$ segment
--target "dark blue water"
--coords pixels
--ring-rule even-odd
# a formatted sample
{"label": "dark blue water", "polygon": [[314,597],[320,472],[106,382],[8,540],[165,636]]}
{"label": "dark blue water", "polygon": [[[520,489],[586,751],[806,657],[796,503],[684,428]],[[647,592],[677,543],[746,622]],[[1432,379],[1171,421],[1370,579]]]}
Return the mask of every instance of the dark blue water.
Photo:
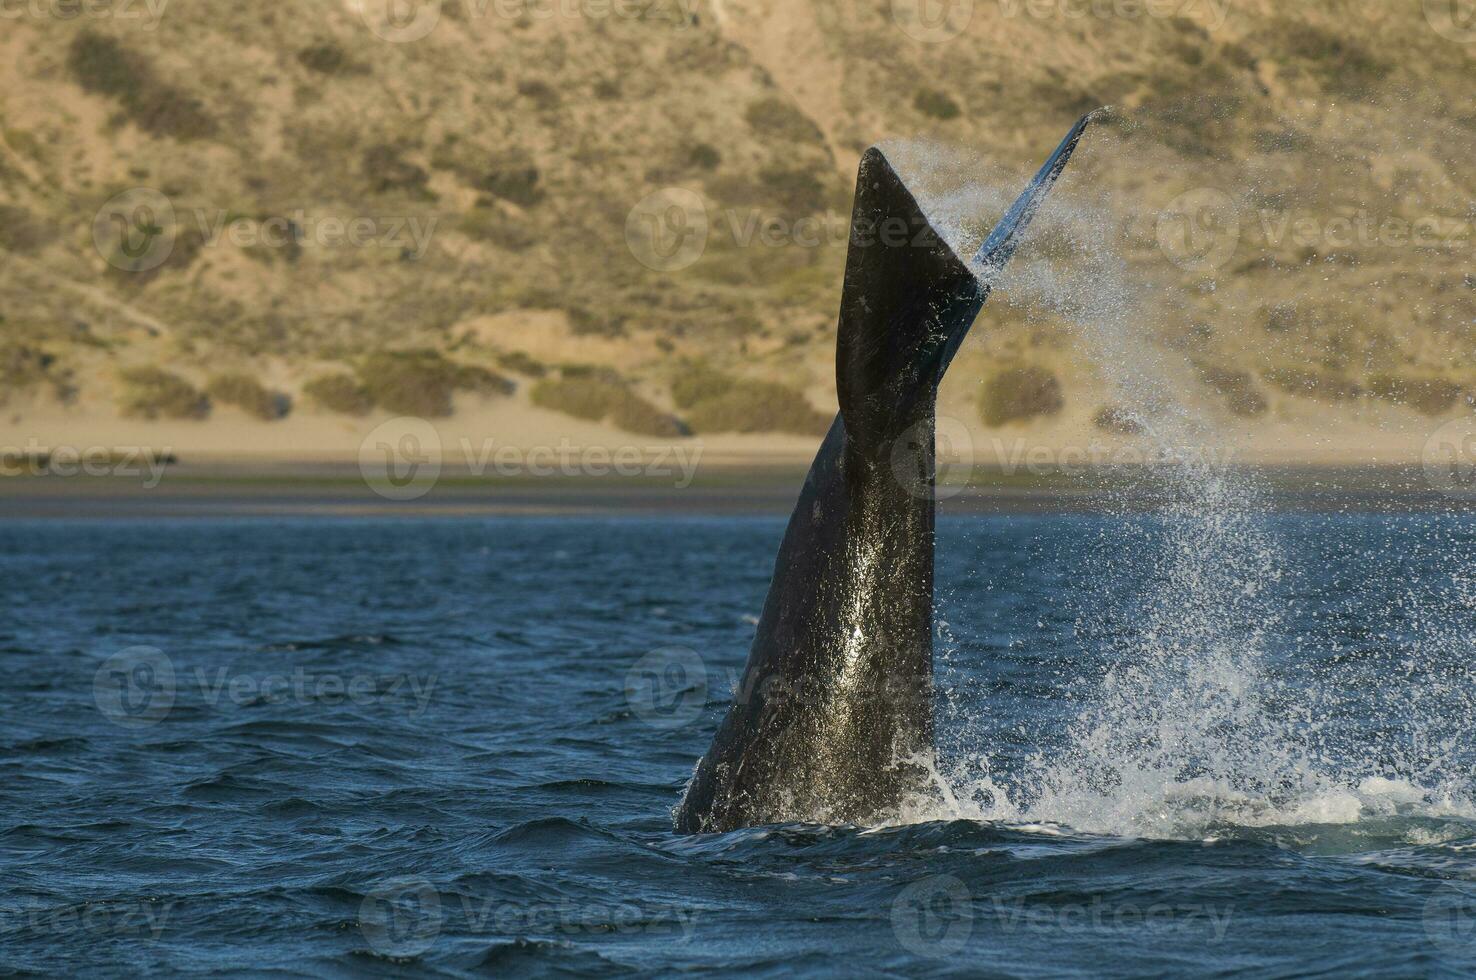
{"label": "dark blue water", "polygon": [[1063,516],[947,520],[940,545],[940,777],[955,801],[881,829],[788,826],[689,839],[671,834],[669,812],[712,733],[763,598],[782,521],[763,519],[13,524],[0,532],[0,562],[10,615],[0,634],[5,683],[0,688],[0,972],[47,974],[626,975],[680,970],[884,975],[1454,975],[1476,969],[1476,815],[1469,805],[1476,528],[1468,517],[1273,517],[1255,525]]}

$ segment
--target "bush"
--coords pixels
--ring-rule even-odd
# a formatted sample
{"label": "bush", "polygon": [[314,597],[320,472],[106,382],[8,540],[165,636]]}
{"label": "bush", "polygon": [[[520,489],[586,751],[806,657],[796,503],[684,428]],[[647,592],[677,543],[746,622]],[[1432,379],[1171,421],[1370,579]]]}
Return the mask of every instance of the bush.
{"label": "bush", "polygon": [[352,61],[340,45],[333,41],[325,41],[301,49],[297,54],[298,62],[309,70],[321,74],[332,76],[366,74],[368,69]]}
{"label": "bush", "polygon": [[700,433],[732,432],[737,433],[759,433],[778,432],[809,436],[826,434],[833,421],[816,410],[801,393],[775,383],[735,379],[722,393],[699,400],[689,411],[686,419],[692,431]]}
{"label": "bush", "polygon": [[759,179],[767,198],[772,201],[787,214],[797,216],[812,214],[824,209],[826,201],[826,189],[824,183],[813,173],[807,170],[778,167],[767,167],[760,172]]}
{"label": "bush", "polygon": [[28,387],[48,380],[56,357],[33,347],[22,344],[10,344],[0,348],[0,385],[7,389]]}
{"label": "bush", "polygon": [[203,420],[209,416],[211,407],[209,397],[178,376],[157,368],[147,367],[126,370],[120,374],[126,388],[121,407],[123,415],[153,420],[159,418]]}
{"label": "bush", "polygon": [[491,169],[476,182],[476,189],[524,208],[533,206],[541,202],[545,195],[539,184],[541,177],[539,169],[529,162],[517,161]]}
{"label": "bush", "polygon": [[31,254],[48,245],[58,237],[58,232],[52,225],[38,221],[29,210],[20,206],[0,204],[0,248],[17,253]]}
{"label": "bush", "polygon": [[158,79],[149,63],[111,38],[84,29],[73,39],[68,52],[68,67],[85,91],[117,98],[129,119],[151,135],[173,137],[182,141],[213,136],[218,128],[200,101]]}
{"label": "bush", "polygon": [[373,191],[380,193],[395,191],[403,191],[413,193],[424,193],[429,179],[428,173],[422,168],[403,159],[400,148],[385,144],[378,144],[365,150],[362,159],[362,169]]}
{"label": "bush", "polygon": [[1093,425],[1100,430],[1114,434],[1127,436],[1140,435],[1145,431],[1144,427],[1132,413],[1119,407],[1109,406],[1103,408],[1093,417]]}
{"label": "bush", "polygon": [[1382,375],[1370,379],[1370,391],[1377,397],[1414,410],[1426,416],[1438,416],[1450,410],[1457,402],[1464,390],[1460,385],[1443,379],[1421,379]]}
{"label": "bush", "polygon": [[980,398],[980,415],[983,422],[990,427],[998,427],[1009,423],[1058,414],[1064,406],[1064,397],[1061,384],[1053,372],[1039,366],[1025,366],[999,370],[986,384]]}
{"label": "bush", "polygon": [[719,397],[725,394],[733,385],[734,379],[711,368],[704,363],[698,362],[684,367],[681,373],[674,378],[671,387],[673,400],[680,409],[690,409],[705,399]]}
{"label": "bush", "polygon": [[1224,397],[1229,411],[1237,417],[1252,418],[1265,414],[1269,407],[1265,397],[1254,385],[1252,377],[1248,372],[1201,363],[1195,363],[1201,379],[1209,387]]}
{"label": "bush", "polygon": [[949,120],[957,118],[961,115],[961,109],[957,102],[946,93],[934,89],[926,88],[917,92],[914,101],[915,108],[924,115],[941,120]]}
{"label": "bush", "polygon": [[371,355],[359,369],[358,376],[373,403],[394,413],[429,418],[450,416],[453,410],[452,397],[457,390],[470,390],[485,394],[508,394],[513,388],[511,383],[486,369],[458,365],[446,359],[436,351],[420,349],[395,352],[382,352]]}
{"label": "bush", "polygon": [[689,163],[698,169],[710,171],[715,170],[721,165],[723,159],[719,149],[707,143],[697,143],[690,148],[689,155]]}
{"label": "bush", "polygon": [[622,382],[596,377],[574,377],[555,380],[543,380],[532,389],[531,398],[534,405],[578,418],[597,422],[608,421],[630,433],[663,437],[678,437],[687,433],[676,419],[643,399]]}
{"label": "bush", "polygon": [[367,389],[352,375],[345,373],[320,376],[308,382],[304,387],[303,392],[322,407],[330,411],[353,416],[365,416],[373,409],[374,401]]}
{"label": "bush", "polygon": [[544,378],[548,373],[548,368],[536,359],[522,351],[501,352],[496,357],[497,364],[506,370],[532,378]]}
{"label": "bush", "polygon": [[745,117],[750,126],[762,133],[780,138],[803,142],[823,142],[823,135],[818,127],[805,113],[795,106],[780,99],[771,97],[756,101],[748,106]]}
{"label": "bush", "polygon": [[1293,395],[1330,403],[1357,400],[1365,394],[1364,389],[1356,383],[1339,375],[1290,368],[1262,371],[1262,378],[1273,387]]}
{"label": "bush", "polygon": [[291,411],[291,401],[285,394],[268,390],[253,378],[240,372],[214,376],[205,389],[212,400],[238,407],[253,417],[263,421],[273,421],[286,417]]}

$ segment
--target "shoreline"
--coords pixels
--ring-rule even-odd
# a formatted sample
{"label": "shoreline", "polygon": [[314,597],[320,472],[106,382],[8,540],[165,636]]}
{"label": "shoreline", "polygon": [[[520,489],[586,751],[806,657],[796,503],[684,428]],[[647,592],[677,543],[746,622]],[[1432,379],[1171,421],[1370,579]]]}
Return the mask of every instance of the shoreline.
{"label": "shoreline", "polygon": [[[16,520],[279,518],[421,518],[603,516],[788,516],[808,470],[808,462],[776,461],[763,464],[736,460],[702,465],[687,479],[681,473],[631,476],[490,476],[448,467],[422,486],[383,485],[353,463],[179,462],[129,475],[14,475],[0,478],[0,518]],[[1167,492],[1145,467],[1101,467],[1049,473],[953,465],[940,483],[940,515],[1135,512],[1161,505]],[[1433,486],[1419,466],[1266,465],[1233,467],[1257,489],[1269,510],[1289,511],[1431,512],[1476,510],[1476,493],[1454,494]]]}

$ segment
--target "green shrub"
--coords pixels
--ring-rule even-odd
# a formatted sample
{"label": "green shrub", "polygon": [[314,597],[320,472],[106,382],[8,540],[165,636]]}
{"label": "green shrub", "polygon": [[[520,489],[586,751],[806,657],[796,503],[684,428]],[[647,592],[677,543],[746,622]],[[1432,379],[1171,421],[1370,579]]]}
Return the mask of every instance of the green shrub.
{"label": "green shrub", "polygon": [[240,373],[228,373],[213,377],[207,385],[206,392],[213,401],[236,406],[255,418],[264,421],[273,421],[283,418],[291,412],[291,400],[283,393],[270,391],[250,376]]}
{"label": "green shrub", "polygon": [[366,74],[369,69],[352,61],[340,45],[330,40],[311,45],[297,52],[297,61],[310,71],[330,76],[336,76]]}
{"label": "green shrub", "polygon": [[918,91],[914,100],[914,107],[924,115],[941,120],[951,120],[959,117],[962,111],[957,102],[946,93],[930,88],[925,88]]}
{"label": "green shrub", "polygon": [[1330,403],[1357,400],[1365,394],[1364,389],[1355,382],[1339,375],[1292,368],[1264,370],[1261,377],[1273,387],[1293,395]]}
{"label": "green shrub", "polygon": [[799,108],[778,98],[769,97],[759,100],[749,105],[745,112],[745,117],[750,126],[761,133],[779,138],[803,142],[820,142],[824,137],[817,125]]}
{"label": "green shrub", "polygon": [[308,382],[304,387],[303,392],[319,405],[330,411],[353,416],[365,416],[373,409],[374,402],[366,387],[350,374],[341,373],[320,376]]}
{"label": "green shrub", "polygon": [[358,369],[358,377],[375,405],[399,414],[429,418],[450,416],[453,410],[452,397],[457,390],[469,390],[484,394],[508,394],[512,389],[511,383],[486,369],[454,364],[432,349],[409,350],[371,354]]}
{"label": "green shrub", "polygon": [[522,207],[531,207],[541,202],[545,195],[539,184],[541,177],[539,169],[530,162],[514,161],[491,169],[476,181],[476,188],[486,193]]}
{"label": "green shrub", "polygon": [[833,421],[816,410],[801,393],[775,383],[735,378],[723,393],[699,399],[689,411],[686,418],[691,429],[698,433],[763,433],[776,432],[810,436],[826,434]]}
{"label": "green shrub", "polygon": [[497,354],[496,359],[499,366],[509,371],[529,377],[536,378],[544,378],[548,373],[548,369],[544,364],[525,352],[519,351],[510,351]]}
{"label": "green shrub", "polygon": [[27,208],[15,205],[0,204],[0,248],[17,253],[32,254],[54,241],[59,236],[57,231],[51,224],[38,221]]}
{"label": "green shrub", "polygon": [[121,409],[125,416],[154,420],[159,418],[203,420],[209,416],[211,407],[209,397],[177,375],[152,367],[124,370],[121,375],[125,388]]}
{"label": "green shrub", "polygon": [[1035,366],[1021,366],[1001,370],[995,373],[985,385],[980,397],[979,409],[982,422],[991,427],[999,427],[1014,422],[1058,414],[1064,406],[1063,389],[1055,374],[1046,368]]}
{"label": "green shrub", "polygon": [[1456,383],[1436,378],[1410,378],[1388,375],[1381,375],[1370,379],[1370,391],[1377,397],[1412,409],[1426,416],[1438,416],[1450,410],[1460,397],[1464,389]]}
{"label": "green shrub", "polygon": [[1100,430],[1114,434],[1127,436],[1140,435],[1145,431],[1144,427],[1131,412],[1115,406],[1107,406],[1098,411],[1093,419],[1094,426]]}
{"label": "green shrub", "polygon": [[200,101],[158,79],[149,63],[136,53],[125,48],[115,39],[84,29],[74,37],[68,52],[68,68],[85,91],[117,98],[129,119],[151,135],[172,137],[184,141],[213,136],[218,128]]}
{"label": "green shrub", "polygon": [[397,146],[378,144],[365,149],[362,159],[362,169],[372,189],[378,193],[401,191],[419,194],[426,191],[429,175],[424,169],[403,159],[402,152]]}
{"label": "green shrub", "polygon": [[1363,95],[1388,72],[1388,66],[1361,43],[1300,20],[1287,20],[1280,24],[1276,34],[1285,51],[1292,57],[1304,61],[1311,72],[1327,90],[1347,96]]}
{"label": "green shrub", "polygon": [[552,110],[558,108],[561,102],[559,94],[555,89],[541,80],[534,79],[524,81],[519,83],[517,89],[520,96],[530,99],[540,110]]}
{"label": "green shrub", "polygon": [[812,214],[824,209],[826,202],[826,187],[817,175],[808,170],[779,167],[767,167],[760,171],[759,180],[765,192],[765,197],[779,206],[785,213],[796,216]]}
{"label": "green shrub", "polygon": [[709,171],[716,170],[721,164],[723,159],[719,150],[710,144],[704,143],[696,143],[689,150],[689,163],[696,168]]}
{"label": "green shrub", "polygon": [[50,354],[25,344],[11,343],[0,348],[0,386],[7,388],[20,388],[29,387],[48,380],[56,359]]}
{"label": "green shrub", "polygon": [[578,418],[596,422],[609,421],[626,432],[663,437],[677,437],[685,434],[683,427],[676,419],[643,399],[622,382],[596,377],[574,377],[540,381],[532,390],[531,399],[534,405]]}
{"label": "green shrub", "polygon": [[735,379],[713,369],[701,362],[686,365],[672,381],[671,390],[673,399],[678,408],[685,410],[690,409],[705,399],[720,397],[732,387]]}
{"label": "green shrub", "polygon": [[1196,362],[1195,366],[1203,383],[1224,397],[1229,411],[1237,417],[1252,418],[1265,414],[1269,407],[1265,397],[1255,386],[1249,372]]}

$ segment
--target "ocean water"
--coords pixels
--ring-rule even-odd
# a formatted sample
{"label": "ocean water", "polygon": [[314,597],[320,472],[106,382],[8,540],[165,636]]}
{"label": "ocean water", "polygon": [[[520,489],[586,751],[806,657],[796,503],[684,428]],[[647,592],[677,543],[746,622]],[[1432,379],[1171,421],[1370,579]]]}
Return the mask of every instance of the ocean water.
{"label": "ocean water", "polygon": [[944,518],[939,544],[939,783],[949,803],[920,804],[881,828],[781,826],[687,839],[671,833],[670,811],[712,732],[745,656],[784,522],[769,518],[10,523],[0,531],[0,567],[10,616],[0,630],[0,973],[27,975],[624,975],[695,971],[775,975],[1139,976],[1460,975],[1476,969],[1476,809],[1471,805],[1476,524],[1468,515],[1249,514],[1204,498],[1192,507],[1123,514]]}

